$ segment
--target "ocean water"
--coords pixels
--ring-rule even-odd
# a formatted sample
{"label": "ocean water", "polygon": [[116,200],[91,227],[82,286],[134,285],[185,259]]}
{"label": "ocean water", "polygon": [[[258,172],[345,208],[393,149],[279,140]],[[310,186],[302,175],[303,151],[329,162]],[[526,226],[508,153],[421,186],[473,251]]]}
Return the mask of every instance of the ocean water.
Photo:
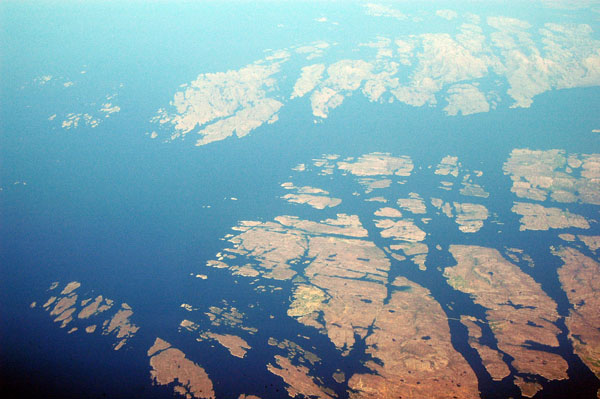
{"label": "ocean water", "polygon": [[[262,57],[262,51],[323,39],[308,22],[314,13],[306,4],[287,14],[267,5],[252,11],[212,3],[202,12],[193,4],[187,12],[156,3],[141,7],[114,4],[110,10],[97,5],[70,7],[48,1],[32,15],[26,5],[2,5],[2,51],[3,57],[0,102],[1,149],[0,236],[0,348],[3,385],[42,397],[171,397],[170,387],[150,387],[147,349],[158,335],[204,366],[213,380],[218,397],[231,397],[246,392],[277,399],[285,389],[281,380],[269,374],[266,367],[275,353],[265,343],[268,337],[296,340],[299,334],[311,337],[298,342],[324,359],[315,371],[343,397],[345,391],[329,377],[339,367],[349,375],[361,370],[363,342],[345,359],[326,338],[290,319],[283,324],[292,284],[284,282],[282,292],[258,295],[246,281],[221,270],[206,270],[203,265],[225,246],[221,238],[240,220],[270,220],[281,213],[323,219],[345,211],[369,222],[375,206],[351,195],[359,188],[352,178],[294,174],[290,168],[329,152],[354,157],[377,150],[411,157],[417,168],[406,184],[385,191],[393,199],[415,191],[425,198],[436,196],[437,183],[426,169],[446,155],[457,155],[466,168],[485,171],[480,181],[491,197],[484,202],[506,225],[487,224],[479,234],[457,238],[453,221],[428,225],[428,241],[445,249],[429,254],[427,273],[394,261],[392,271],[428,288],[450,317],[484,312],[465,295],[451,289],[436,268],[453,265],[446,247],[456,242],[495,247],[518,246],[534,257],[537,267],[522,269],[533,276],[558,304],[562,316],[569,308],[556,276],[557,259],[548,254],[547,247],[558,242],[552,233],[520,234],[516,215],[511,213],[510,178],[502,174],[502,165],[513,148],[564,149],[568,152],[598,152],[598,122],[600,89],[594,88],[567,90],[539,95],[530,109],[507,109],[510,100],[504,98],[496,111],[467,117],[445,117],[440,109],[418,108],[397,104],[373,104],[359,96],[351,96],[322,123],[313,124],[307,100],[285,105],[276,124],[261,127],[243,139],[231,139],[198,148],[189,139],[166,144],[148,137],[150,115],[169,102],[177,85],[193,80],[198,73],[235,69]],[[28,309],[32,301],[44,302],[50,282],[81,281],[80,290],[128,303],[134,310],[133,322],[142,328],[125,350],[111,351],[112,337],[78,333],[67,335],[43,311]],[[246,312],[249,324],[260,331],[247,339],[253,348],[243,360],[231,357],[221,348],[196,341],[191,333],[176,331],[180,320],[192,316],[179,307],[183,302],[205,309],[224,299]],[[46,120],[54,112],[85,112],[80,103],[98,99],[115,90],[122,110],[94,129],[63,130]],[[573,354],[563,332],[559,351],[570,364],[570,380],[555,383],[540,396],[558,398],[575,391],[593,398],[599,382]],[[282,202],[280,184],[286,181],[320,187],[343,199],[341,206],[318,213]],[[475,352],[468,346],[465,327],[451,320],[453,343],[478,374],[484,398],[519,396],[508,383],[494,383],[487,377]],[[360,39],[413,28],[389,21],[363,25],[350,35],[332,26],[326,33],[334,40]],[[41,89],[23,84],[43,74],[72,77],[87,71],[80,87],[68,98],[60,86]],[[335,9],[325,9],[327,15],[361,23],[360,8],[337,16]],[[597,210],[590,206],[569,204],[570,211],[597,218]],[[258,14],[270,22],[257,33],[254,21]],[[380,247],[386,243],[373,228],[368,234]],[[191,278],[190,273],[206,273],[207,281]],[[261,36],[255,43],[242,38],[252,34]],[[297,28],[301,28],[301,43],[294,43]],[[277,20],[290,29],[277,29]],[[111,12],[110,24],[102,23]],[[12,184],[24,180],[27,186]]]}
{"label": "ocean water", "polygon": [[[92,396],[138,394],[156,397],[167,394],[164,388],[150,388],[145,350],[159,335],[203,365],[214,380],[217,393],[260,392],[261,397],[277,397],[283,388],[279,378],[269,378],[266,369],[251,365],[266,365],[272,358],[270,351],[251,350],[243,361],[225,355],[222,349],[194,341],[191,334],[175,332],[180,321],[188,315],[178,307],[183,302],[206,308],[225,298],[243,309],[245,304],[259,302],[256,312],[247,309],[248,325],[259,327],[259,333],[247,342],[260,349],[268,337],[295,339],[297,334],[310,336],[323,360],[324,376],[344,364],[349,374],[357,364],[341,358],[323,336],[294,322],[269,321],[267,313],[284,317],[291,285],[275,295],[257,295],[247,283],[223,271],[203,269],[204,263],[224,247],[220,239],[240,220],[269,220],[283,213],[315,218],[314,212],[282,202],[280,184],[285,181],[322,187],[344,200],[339,207],[317,213],[321,220],[340,212],[355,213],[365,222],[371,219],[373,205],[367,206],[351,195],[359,186],[349,177],[310,176],[304,180],[290,179],[292,166],[327,153],[354,156],[383,149],[397,155],[410,155],[417,168],[406,184],[388,191],[390,198],[405,196],[409,192],[419,192],[424,199],[436,194],[427,190],[437,186],[425,172],[426,165],[434,165],[446,154],[457,154],[465,167],[484,170],[483,185],[491,194],[485,204],[507,224],[500,228],[490,223],[477,235],[457,238],[452,223],[428,225],[429,241],[446,246],[455,242],[498,247],[498,238],[503,246],[517,246],[534,256],[536,269],[525,268],[558,303],[561,315],[569,310],[553,269],[559,266],[556,259],[548,255],[547,246],[557,242],[552,234],[539,233],[529,242],[518,232],[518,220],[511,212],[510,178],[501,174],[501,167],[513,147],[560,148],[583,153],[594,147],[589,128],[595,120],[569,108],[571,96],[594,98],[599,92],[593,88],[541,96],[528,112],[506,111],[514,118],[498,124],[502,110],[470,118],[446,118],[437,111],[395,106],[392,118],[381,119],[377,107],[358,99],[351,99],[319,126],[294,117],[300,110],[285,109],[278,124],[266,127],[241,140],[230,140],[199,148],[180,142],[164,144],[146,139],[139,126],[127,126],[126,120],[114,118],[92,130],[37,133],[35,143],[22,144],[24,135],[40,127],[26,127],[6,139],[12,152],[24,147],[16,162],[29,185],[10,187],[2,192],[2,308],[3,355],[10,375],[21,388],[35,386],[68,397],[90,392]],[[64,334],[45,313],[27,308],[30,302],[44,300],[46,287],[53,281],[81,281],[84,289],[130,304],[134,310],[133,321],[142,327],[127,351],[112,353],[110,338]],[[465,295],[451,290],[435,267],[453,265],[453,259],[443,251],[430,253],[427,273],[394,262],[393,271],[429,288],[451,317],[460,314],[483,314]],[[568,390],[596,385],[595,379],[570,352],[565,335],[561,337],[561,350],[575,372],[569,381],[556,383],[555,397]],[[453,343],[477,371],[483,371],[474,352],[466,345],[466,330],[452,321]],[[485,397],[505,397],[511,388],[482,379]],[[243,370],[248,379],[231,381],[230,368]],[[569,206],[572,211],[591,216],[594,209],[584,206]],[[558,114],[552,108],[571,111],[569,117],[541,118]],[[190,278],[189,273],[208,273],[207,281]],[[349,115],[359,112],[364,118],[350,124]],[[384,245],[375,230],[369,232],[379,246]],[[483,125],[499,132],[495,136],[482,130]],[[453,132],[440,140],[441,127]],[[275,384],[265,388],[262,381]]]}

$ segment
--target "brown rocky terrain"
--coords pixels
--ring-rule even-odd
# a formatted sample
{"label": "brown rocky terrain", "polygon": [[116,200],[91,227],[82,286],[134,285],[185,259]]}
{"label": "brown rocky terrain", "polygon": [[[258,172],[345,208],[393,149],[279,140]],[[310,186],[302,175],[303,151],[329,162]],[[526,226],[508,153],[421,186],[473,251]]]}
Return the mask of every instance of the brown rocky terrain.
{"label": "brown rocky terrain", "polygon": [[473,297],[474,302],[486,308],[487,320],[497,340],[499,350],[513,357],[512,366],[522,373],[538,375],[550,380],[567,378],[567,362],[557,354],[529,348],[529,341],[553,347],[558,346],[557,335],[560,331],[554,323],[558,318],[556,303],[541,289],[540,284],[513,264],[503,258],[497,250],[483,247],[462,245],[453,245],[448,249],[457,261],[456,266],[446,268],[443,273],[450,285],[456,289],[469,294]]}
{"label": "brown rocky terrain", "polygon": [[147,353],[150,358],[150,365],[151,369],[150,373],[153,383],[157,385],[166,385],[173,384],[173,391],[177,394],[189,399],[214,399],[215,395],[212,382],[204,369],[200,366],[186,358],[185,354],[178,349],[173,347],[167,342],[157,337],[154,343]]}
{"label": "brown rocky terrain", "polygon": [[569,338],[572,342],[574,351],[581,359],[599,378],[600,376],[600,283],[598,279],[600,273],[600,263],[584,255],[576,249],[567,247],[562,247],[552,252],[563,260],[563,265],[558,271],[560,281],[572,307],[566,320],[566,324],[569,330]]}

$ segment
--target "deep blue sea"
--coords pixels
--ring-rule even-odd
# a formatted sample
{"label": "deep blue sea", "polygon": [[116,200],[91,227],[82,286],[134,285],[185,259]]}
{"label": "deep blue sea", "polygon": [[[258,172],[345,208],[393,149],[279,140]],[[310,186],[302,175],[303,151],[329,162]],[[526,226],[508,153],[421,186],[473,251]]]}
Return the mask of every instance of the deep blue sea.
{"label": "deep blue sea", "polygon": [[[356,156],[378,150],[411,157],[416,167],[406,184],[385,191],[393,199],[415,191],[425,198],[439,196],[437,178],[426,168],[447,155],[457,155],[465,168],[485,172],[480,181],[491,197],[482,201],[505,225],[487,224],[479,234],[460,237],[460,243],[497,247],[520,247],[533,256],[537,268],[525,268],[557,303],[563,316],[569,308],[555,272],[560,263],[548,253],[548,246],[559,243],[552,233],[519,234],[517,216],[509,212],[515,198],[510,191],[510,178],[502,174],[502,166],[513,148],[558,149],[579,153],[600,152],[600,135],[590,132],[600,127],[600,88],[590,88],[556,91],[537,96],[530,109],[509,109],[510,100],[505,97],[496,110],[466,117],[446,117],[439,108],[416,108],[399,104],[374,104],[357,95],[350,97],[323,122],[314,125],[308,101],[289,103],[280,111],[278,123],[261,127],[243,139],[234,138],[195,148],[191,138],[166,144],[145,135],[154,129],[148,119],[169,102],[180,84],[193,80],[200,73],[236,69],[262,57],[264,48],[278,49],[324,38],[310,23],[320,13],[307,3],[285,12],[268,1],[259,5],[207,3],[172,7],[167,3],[117,5],[47,2],[36,5],[16,3],[0,4],[0,187],[0,362],[2,383],[26,396],[68,398],[171,397],[170,387],[151,387],[146,351],[158,335],[204,366],[213,380],[218,398],[253,393],[265,398],[282,398],[283,383],[265,369],[274,354],[266,344],[267,337],[288,338],[316,351],[323,360],[316,372],[343,396],[345,392],[329,377],[338,367],[350,374],[360,370],[361,342],[349,358],[342,358],[326,338],[289,319],[284,323],[291,283],[275,294],[257,294],[246,280],[203,265],[226,245],[221,239],[240,220],[269,220],[283,213],[323,219],[339,213],[357,214],[367,222],[378,205],[351,196],[360,186],[350,177],[292,173],[291,168],[327,153]],[[133,321],[142,328],[125,350],[112,351],[113,337],[78,332],[68,335],[40,309],[29,310],[30,302],[48,299],[47,287],[54,281],[81,281],[80,293],[99,294],[128,304],[134,309]],[[248,325],[260,330],[247,340],[253,348],[243,360],[231,357],[222,348],[196,342],[193,334],[176,332],[181,319],[198,317],[180,308],[182,302],[205,309],[225,299],[247,313]],[[465,295],[451,290],[437,268],[454,264],[446,250],[430,253],[427,273],[394,262],[393,271],[429,288],[450,317],[483,313]],[[93,102],[114,91],[121,110],[96,128],[64,129],[46,119],[54,113],[87,111],[81,104]],[[362,23],[359,11],[342,13],[332,4],[324,4],[320,14],[361,27],[350,34],[333,25],[326,29],[327,40],[357,40],[411,29],[389,23]],[[599,381],[573,356],[563,332],[559,351],[570,364],[570,380],[556,383],[539,397],[558,398],[581,391],[581,397],[594,397]],[[317,213],[281,201],[281,182],[320,187],[343,199],[341,206]],[[468,346],[465,328],[451,320],[454,344],[480,375],[485,374],[475,352]],[[449,218],[447,224],[430,224],[428,241],[446,248],[457,240],[455,224]],[[519,396],[515,389],[482,376],[480,386],[485,398]],[[76,84],[68,96],[61,85],[34,86],[29,82],[45,73],[74,80]],[[598,219],[597,207],[569,204],[570,211]],[[386,244],[374,229],[368,233],[380,247]],[[189,273],[207,273],[208,280],[193,279]],[[298,335],[310,336],[311,340],[298,340]],[[597,223],[589,233],[598,233]]]}

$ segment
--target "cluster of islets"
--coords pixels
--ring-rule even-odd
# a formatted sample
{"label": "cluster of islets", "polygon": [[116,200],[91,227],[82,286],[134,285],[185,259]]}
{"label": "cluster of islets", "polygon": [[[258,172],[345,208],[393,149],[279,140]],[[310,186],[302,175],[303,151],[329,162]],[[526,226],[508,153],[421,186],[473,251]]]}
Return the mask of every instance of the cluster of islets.
{"label": "cluster of islets", "polygon": [[[389,193],[403,186],[415,171],[411,158],[379,153],[344,159],[331,154],[294,168],[296,173],[312,173],[354,181],[365,203],[372,207],[372,219],[363,221],[356,215],[341,214],[318,221],[282,215],[270,221],[241,221],[225,239],[230,244],[206,264],[211,268],[224,270],[254,286],[257,293],[266,294],[292,287],[286,316],[326,336],[344,359],[357,347],[357,340],[364,342],[364,354],[370,358],[360,372],[346,373],[338,369],[331,377],[337,388],[344,387],[351,398],[444,397],[470,398],[479,396],[478,378],[462,353],[455,349],[446,312],[428,288],[401,275],[404,266],[414,264],[424,271],[439,273],[452,289],[468,294],[474,303],[484,309],[484,315],[461,314],[460,321],[468,332],[468,344],[478,353],[482,366],[493,381],[512,381],[526,397],[533,397],[548,381],[568,379],[569,364],[556,350],[559,346],[559,319],[564,316],[575,355],[600,377],[599,291],[595,277],[600,271],[597,260],[600,236],[579,234],[596,222],[559,208],[515,201],[512,211],[522,217],[516,234],[536,234],[537,230],[557,229],[557,240],[548,252],[563,261],[557,275],[572,306],[568,315],[559,315],[556,303],[520,265],[536,266],[524,248],[493,248],[461,243],[461,233],[472,238],[490,218],[488,194],[479,180],[483,172],[465,170],[456,157],[444,157],[432,171],[439,179],[439,195],[428,200],[411,191],[391,199]],[[597,183],[600,168],[594,155],[582,156],[551,152],[553,169],[527,166],[549,154],[515,149],[504,170],[512,178],[515,195],[537,201],[543,192],[556,199],[596,204],[589,190]],[[246,315],[225,299],[219,306],[209,306],[200,314],[201,305],[181,305],[191,315],[180,322],[179,331],[191,334],[198,341],[212,342],[243,362],[252,348],[247,341],[258,332]],[[282,379],[290,396],[333,398],[337,394],[314,370],[321,361],[318,348],[307,349],[292,340],[271,338],[264,344],[279,351],[264,368]],[[215,392],[208,372],[159,337],[149,351],[152,380],[158,384],[172,384],[176,393],[195,398],[214,398]],[[99,296],[78,302],[75,283],[70,283],[60,294],[50,298],[43,307],[64,326],[76,319],[102,314],[112,302]],[[308,205],[318,213],[341,206],[342,200],[331,195],[329,190],[286,182],[282,199],[295,206]],[[443,251],[442,246],[427,239],[429,226],[452,218],[457,227],[456,243],[446,247],[456,265],[438,265],[430,271],[429,251]],[[128,319],[131,311],[124,303],[118,313],[102,325],[105,332],[115,332],[120,340],[117,349],[138,330]],[[571,196],[555,194],[557,184],[539,183],[545,179],[565,179],[561,173],[575,175]],[[377,244],[369,236],[370,227],[378,232],[385,245]],[[473,198],[475,202],[460,202],[458,196]],[[564,231],[578,228],[578,235]],[[530,187],[523,191],[525,181]]]}
{"label": "cluster of islets", "polygon": [[[408,193],[407,197],[395,200],[397,207],[385,206],[374,211],[374,225],[391,244],[381,249],[368,239],[367,231],[356,215],[337,214],[337,218],[316,222],[289,216],[278,216],[272,222],[244,221],[234,228],[239,234],[226,237],[233,245],[218,260],[209,262],[209,266],[229,267],[235,274],[243,267],[247,277],[282,280],[291,279],[294,284],[288,315],[328,336],[343,355],[350,352],[357,336],[367,343],[366,352],[377,360],[366,364],[373,374],[356,374],[347,379],[351,397],[366,397],[388,391],[388,397],[412,396],[444,397],[451,392],[459,397],[477,396],[476,378],[460,354],[453,349],[445,313],[427,289],[402,277],[389,278],[391,263],[386,253],[399,262],[409,258],[424,271],[429,247],[426,242],[428,218],[427,204],[418,193]],[[531,257],[518,248],[505,249],[505,258],[497,249],[471,245],[451,245],[448,250],[458,264],[443,269],[443,275],[454,289],[470,294],[474,302],[487,310],[483,320],[466,314],[460,318],[469,331],[469,343],[478,353],[491,379],[499,381],[510,376],[525,396],[534,396],[544,381],[567,379],[568,364],[564,358],[553,352],[533,348],[530,343],[557,349],[560,330],[556,324],[560,317],[555,301],[546,294],[535,280],[510,261],[534,265]],[[600,267],[593,257],[597,248],[590,244],[600,237],[580,235],[581,249],[562,247],[551,251],[565,262],[559,272],[561,282],[574,307],[567,319],[575,352],[598,375],[596,362],[600,340],[597,335],[598,319],[589,312],[600,305],[591,300],[577,301],[577,297],[596,292],[600,287],[574,287],[573,281],[581,278],[580,274],[600,271]],[[410,158],[376,153],[342,160],[334,154],[314,160],[312,167],[302,163],[293,169],[298,172],[315,171],[318,175],[351,174],[367,195],[397,183],[403,184],[414,168]],[[519,230],[590,229],[590,221],[569,211],[516,201],[512,211],[522,216]],[[476,233],[490,215],[485,204],[442,200],[436,197],[430,201],[437,213],[454,219],[462,233]],[[452,191],[456,180],[461,182],[460,195],[486,199],[490,195],[474,179],[482,176],[482,171],[464,172],[456,157],[447,156],[437,166],[434,173],[444,178],[439,187],[443,191]],[[583,155],[579,184],[571,186],[573,195],[581,201],[594,203],[588,188],[597,183],[598,166],[595,155]],[[547,173],[545,168],[530,168],[528,174],[521,173],[523,164],[539,158],[536,151],[515,150],[504,168],[515,182],[522,178],[535,181],[535,174]],[[289,202],[307,204],[322,210],[330,192],[316,187],[301,187],[304,193],[321,197],[321,201],[300,201],[288,195],[281,197]],[[482,328],[490,329],[496,343],[491,345],[482,339]],[[384,196],[374,196],[364,201],[389,202]],[[515,160],[515,154],[530,154],[528,159]],[[284,183],[283,188],[299,190],[291,183]],[[539,189],[550,191],[555,187],[551,184]],[[244,265],[235,264],[238,258],[244,260]],[[304,263],[302,272],[295,266]],[[592,258],[581,252],[590,251]],[[291,384],[292,392],[300,392]]]}

